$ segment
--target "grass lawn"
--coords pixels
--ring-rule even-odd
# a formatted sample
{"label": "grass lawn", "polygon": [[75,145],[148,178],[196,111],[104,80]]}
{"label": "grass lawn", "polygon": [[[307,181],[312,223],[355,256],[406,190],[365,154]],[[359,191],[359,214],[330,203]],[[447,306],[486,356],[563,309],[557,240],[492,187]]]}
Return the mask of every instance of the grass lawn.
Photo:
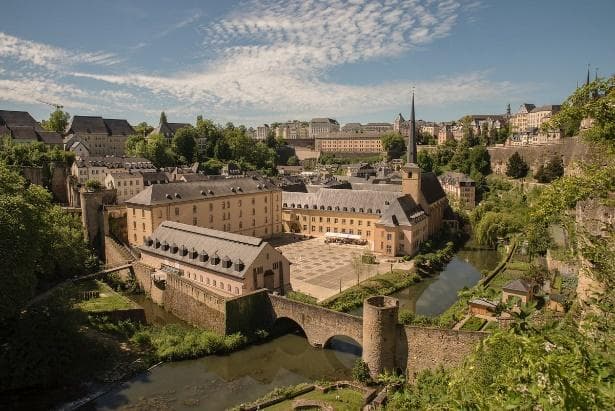
{"label": "grass lawn", "polygon": [[472,317],[468,320],[464,324],[461,328],[461,330],[470,331],[478,331],[487,321],[487,320],[480,318],[476,317]]}
{"label": "grass lawn", "polygon": [[492,280],[489,284],[489,288],[495,289],[497,292],[501,291],[503,286],[507,284],[510,281],[515,279],[522,278],[525,273],[525,271],[514,270],[507,267],[507,268],[496,276]]}
{"label": "grass lawn", "polygon": [[[80,282],[72,285],[72,291],[77,299],[80,300],[75,306],[86,312],[109,311],[125,309],[138,308],[136,304],[129,299],[116,292],[104,282],[96,280],[90,280],[86,281]],[[81,300],[81,294],[88,291],[99,291],[100,295],[98,298],[94,298],[87,300]]]}
{"label": "grass lawn", "polygon": [[[337,411],[352,411],[361,410],[363,403],[363,398],[361,393],[352,389],[344,388],[345,389],[333,390],[326,393],[323,393],[318,390],[315,390],[300,396],[296,397],[292,400],[287,400],[267,408],[265,410],[276,411],[286,411],[292,409],[292,401],[296,399],[307,399],[325,401],[331,405]],[[335,398],[339,395],[340,399]]]}

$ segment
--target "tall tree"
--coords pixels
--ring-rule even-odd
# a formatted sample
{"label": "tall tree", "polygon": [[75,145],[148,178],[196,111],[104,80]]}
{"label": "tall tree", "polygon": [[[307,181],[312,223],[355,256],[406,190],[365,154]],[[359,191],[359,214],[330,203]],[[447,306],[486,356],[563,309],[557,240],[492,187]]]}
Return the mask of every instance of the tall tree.
{"label": "tall tree", "polygon": [[172,141],[172,147],[174,151],[180,158],[179,158],[182,163],[189,163],[194,161],[196,149],[196,138],[198,137],[196,129],[190,126],[191,127],[183,127],[177,130]]}
{"label": "tall tree", "polygon": [[152,132],[154,128],[145,122],[142,122],[137,125],[133,127],[137,135],[145,137],[146,136],[151,132]]}
{"label": "tall tree", "polygon": [[526,177],[529,171],[529,167],[525,160],[520,156],[518,152],[516,152],[508,158],[507,166],[506,175],[516,179]]}
{"label": "tall tree", "polygon": [[59,133],[64,133],[69,122],[70,118],[70,114],[61,110],[58,108],[50,114],[49,120],[45,121],[44,119],[42,122],[42,127],[49,131],[53,131]]}
{"label": "tall tree", "polygon": [[386,133],[381,136],[381,143],[383,148],[387,154],[388,159],[400,158],[406,149],[406,145],[403,137],[399,133],[393,132],[389,132],[391,133]]}
{"label": "tall tree", "polygon": [[162,124],[167,123],[167,119],[166,115],[164,111],[162,111],[160,115],[159,123]]}

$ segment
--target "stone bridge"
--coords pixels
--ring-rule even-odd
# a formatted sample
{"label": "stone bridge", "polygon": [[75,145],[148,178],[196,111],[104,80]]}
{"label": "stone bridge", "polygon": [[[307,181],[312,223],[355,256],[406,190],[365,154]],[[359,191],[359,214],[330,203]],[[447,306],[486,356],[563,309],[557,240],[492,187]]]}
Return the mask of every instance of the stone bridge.
{"label": "stone bridge", "polygon": [[362,345],[363,337],[363,323],[360,317],[334,311],[317,306],[299,302],[275,295],[269,295],[273,313],[273,322],[286,318],[291,320],[298,324],[304,332],[309,343],[313,346],[323,348],[327,346],[332,337],[343,336],[350,337],[358,343]]}
{"label": "stone bridge", "polygon": [[275,295],[268,295],[272,310],[272,326],[281,319],[290,319],[300,326],[304,332],[309,343],[317,347],[327,347],[332,337],[339,336],[350,337],[361,345],[363,358],[374,376],[386,370],[405,371],[411,381],[419,371],[428,368],[432,369],[440,366],[451,366],[459,363],[485,335],[484,333],[460,331],[445,329],[398,325],[398,313],[399,301],[395,298],[383,296],[370,297],[364,301],[363,318],[334,311],[314,305],[299,302]]}

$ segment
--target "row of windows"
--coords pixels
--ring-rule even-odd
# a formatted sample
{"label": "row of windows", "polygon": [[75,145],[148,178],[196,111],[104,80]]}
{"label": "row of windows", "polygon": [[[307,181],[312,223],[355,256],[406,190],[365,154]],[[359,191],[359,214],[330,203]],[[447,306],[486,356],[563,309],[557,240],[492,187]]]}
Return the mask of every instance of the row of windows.
{"label": "row of windows", "polygon": [[[328,217],[324,218],[323,217],[319,217],[319,222],[323,222],[326,218],[326,222],[329,223],[333,220],[333,223],[336,224],[338,223],[338,218],[332,218]],[[354,219],[350,219],[348,220],[342,217],[341,222],[341,224],[346,224],[347,220],[348,221],[350,225],[354,225]],[[361,226],[363,224],[363,220],[357,220],[357,225]],[[302,221],[306,222],[307,220],[307,216],[302,216]],[[366,224],[368,227],[371,226],[371,221],[366,221]],[[311,217],[311,222],[316,222],[316,217]],[[297,216],[297,220],[299,220],[299,216]]]}
{"label": "row of windows", "polygon": [[[323,226],[318,226],[318,232],[331,232],[338,233],[338,229],[337,227],[333,227],[333,231],[332,231],[330,226],[326,227],[326,231],[324,231]],[[347,232],[345,228],[342,228],[339,232],[343,233],[354,234],[354,230],[349,228]],[[315,232],[317,228],[316,226],[312,225],[311,227],[311,231]],[[363,232],[361,229],[357,230],[356,234],[361,235],[363,234]],[[371,233],[369,230],[365,232],[366,236],[366,237],[370,237]],[[309,230],[307,225],[303,225],[303,230],[305,231]]]}
{"label": "row of windows", "polygon": [[[203,280],[203,275],[198,275],[199,278],[197,280],[197,274],[192,273],[188,272],[187,275],[188,278],[198,282],[202,283],[207,286],[216,287],[222,290],[225,290],[225,283],[222,281],[218,281],[214,279],[211,279],[208,277],[205,278],[205,283]],[[226,285],[226,291],[232,294],[232,285],[228,283]],[[238,287],[234,287],[234,293],[238,295],[240,291]]]}

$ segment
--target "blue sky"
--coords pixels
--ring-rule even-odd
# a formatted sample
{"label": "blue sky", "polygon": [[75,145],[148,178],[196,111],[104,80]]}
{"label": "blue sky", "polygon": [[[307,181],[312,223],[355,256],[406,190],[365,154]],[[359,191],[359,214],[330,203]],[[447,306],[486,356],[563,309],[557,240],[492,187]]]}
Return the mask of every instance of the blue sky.
{"label": "blue sky", "polygon": [[0,28],[0,109],[28,110],[39,120],[48,116],[51,108],[36,100],[62,104],[72,115],[98,115],[157,124],[160,111],[165,110],[170,121],[193,122],[198,113],[217,122],[253,125],[268,122],[326,116],[345,122],[393,121],[397,112],[407,113],[410,87],[416,86],[417,116],[427,120],[452,120],[471,113],[502,113],[509,102],[514,112],[520,103],[559,104],[585,76],[588,62],[603,75],[615,74],[615,0],[490,1],[460,0],[253,1],[49,1],[3,0]]}

